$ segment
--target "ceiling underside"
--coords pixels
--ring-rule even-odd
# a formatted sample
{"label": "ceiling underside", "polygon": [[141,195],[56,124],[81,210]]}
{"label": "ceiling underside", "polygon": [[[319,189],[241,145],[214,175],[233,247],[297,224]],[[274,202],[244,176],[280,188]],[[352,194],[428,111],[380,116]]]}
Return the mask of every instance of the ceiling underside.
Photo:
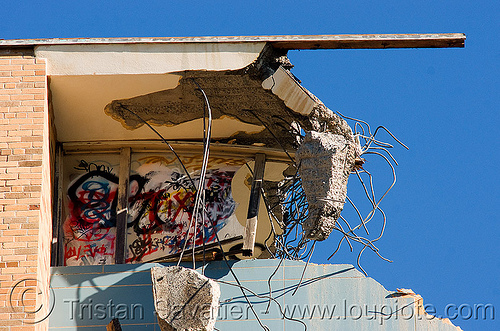
{"label": "ceiling underside", "polygon": [[[295,149],[295,137],[300,127],[307,130],[316,129],[325,122],[340,134],[349,134],[350,130],[339,124],[339,120],[316,98],[301,86],[289,71],[290,66],[285,52],[261,44],[224,46],[223,50],[211,45],[197,46],[191,49],[178,48],[173,49],[162,49],[157,45],[145,45],[143,49],[134,44],[131,51],[119,44],[119,52],[108,45],[89,47],[77,46],[54,47],[46,46],[40,50],[38,55],[47,57],[52,110],[54,115],[57,139],[62,142],[86,142],[136,140],[158,140],[160,136],[145,124],[151,125],[164,139],[173,140],[199,141],[203,139],[203,119],[208,117],[209,106],[213,117],[212,128],[212,140],[223,143]],[[154,59],[158,60],[158,65],[154,66]],[[124,67],[118,65],[122,60]]]}

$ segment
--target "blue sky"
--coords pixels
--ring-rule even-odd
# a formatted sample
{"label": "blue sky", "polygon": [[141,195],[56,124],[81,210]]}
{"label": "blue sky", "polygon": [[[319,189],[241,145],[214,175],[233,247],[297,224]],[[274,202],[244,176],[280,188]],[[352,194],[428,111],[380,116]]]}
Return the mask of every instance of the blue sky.
{"label": "blue sky", "polygon": [[[363,255],[362,264],[369,274],[388,289],[411,288],[442,313],[447,304],[494,304],[496,311],[496,320],[466,320],[459,318],[453,322],[466,330],[500,330],[500,255],[496,243],[500,232],[498,206],[500,202],[498,166],[500,162],[497,130],[499,123],[499,76],[500,48],[497,36],[500,31],[500,1],[388,1],[290,1],[282,2],[260,1],[146,1],[1,1],[0,38],[6,39],[82,37],[142,37],[165,36],[246,35],[382,33],[436,33],[462,32],[467,34],[466,49],[345,50],[311,51],[290,51],[289,56],[295,67],[292,72],[331,109],[367,121],[374,127],[384,125],[409,146],[409,151],[396,147],[393,152],[399,163],[397,168],[398,182],[382,205],[388,217],[387,229],[378,246],[383,254],[395,262],[387,263],[368,251]],[[324,262],[339,238],[333,235],[330,240],[317,246],[314,262]],[[386,171],[383,163],[368,160],[366,168],[380,176],[382,188]],[[336,263],[355,263],[356,255],[343,250],[335,259]]]}

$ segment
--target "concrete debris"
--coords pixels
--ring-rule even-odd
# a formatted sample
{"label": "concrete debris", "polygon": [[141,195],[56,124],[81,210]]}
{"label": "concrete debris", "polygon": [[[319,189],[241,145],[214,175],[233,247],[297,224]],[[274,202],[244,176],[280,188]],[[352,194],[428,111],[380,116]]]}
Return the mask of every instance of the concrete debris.
{"label": "concrete debris", "polygon": [[416,295],[414,291],[410,289],[398,288],[397,291],[398,293],[406,295]]}
{"label": "concrete debris", "polygon": [[[444,318],[436,317],[427,313],[425,309],[425,305],[423,303],[423,299],[421,295],[417,294],[411,289],[398,288],[395,294],[403,296],[408,296],[413,298],[414,302],[414,310],[419,319],[439,321],[452,327],[457,331],[463,331],[459,326],[455,326],[448,318]],[[424,316],[424,318],[421,317]]]}
{"label": "concrete debris", "polygon": [[194,331],[212,331],[214,328],[219,306],[220,288],[216,282],[202,275],[194,270],[178,266],[172,266],[168,267],[153,267],[151,271],[155,309],[157,314],[160,327],[162,331],[181,331],[185,330]]}
{"label": "concrete debris", "polygon": [[[296,150],[296,163],[300,165],[299,172],[303,181],[303,186],[309,205],[309,216],[303,225],[308,239],[325,240],[333,229],[345,202],[347,179],[353,168],[362,168],[361,150],[359,143],[346,121],[325,106],[317,97],[301,86],[299,81],[287,71],[292,67],[285,52],[267,47],[255,62],[240,70],[209,71],[197,70],[178,72],[181,77],[176,88],[156,92],[127,99],[115,100],[109,103],[105,109],[106,114],[121,122],[125,128],[132,130],[144,125],[143,120],[154,125],[174,126],[204,117],[204,101],[197,88],[201,85],[210,102],[213,120],[228,117],[246,124],[261,126],[262,130],[255,132],[239,131],[227,137],[217,137],[217,142],[253,146],[262,146],[290,151]],[[291,109],[285,101],[305,92],[313,106],[310,110],[302,103]],[[263,84],[272,75],[272,87],[263,88]],[[300,134],[304,131],[308,132],[304,141],[300,143]],[[282,87],[273,79],[276,74],[276,80],[282,79]],[[295,80],[293,84],[288,81],[291,77]],[[296,91],[300,85],[300,93]]]}
{"label": "concrete debris", "polygon": [[348,177],[355,164],[357,145],[343,135],[324,132],[308,131],[303,141],[296,153],[296,161],[299,166],[298,170],[302,180],[302,184],[309,206],[309,214],[307,219],[302,225],[307,238],[321,241],[326,239],[334,228],[336,221],[339,217],[345,202],[347,191],[347,183]]}
{"label": "concrete debris", "polygon": [[106,327],[106,331],[122,331],[121,325],[120,324],[119,319],[115,318],[113,318],[108,324]]}
{"label": "concrete debris", "polygon": [[344,136],[347,141],[354,142],[355,138],[350,127],[346,121],[325,106],[322,102],[317,99],[314,95],[309,94],[316,99],[317,103],[308,116],[308,120],[311,124],[312,129],[311,130],[319,132],[327,132]]}
{"label": "concrete debris", "polygon": [[[301,86],[300,91],[306,93],[315,105],[310,113],[290,109],[283,100],[272,92],[263,88],[262,84],[265,79],[274,74],[279,66],[286,70],[292,67],[285,52],[266,47],[257,61],[242,69],[218,71],[192,70],[173,73],[181,76],[177,87],[130,98],[113,100],[104,109],[105,113],[121,123],[127,129],[134,130],[144,125],[142,119],[153,125],[162,126],[174,126],[202,118],[204,114],[204,100],[200,96],[197,83],[202,87],[209,100],[214,120],[226,117],[239,120],[243,123],[263,126],[260,132],[238,132],[229,137],[218,137],[217,142],[244,145],[258,144],[271,148],[294,150],[298,147],[295,134],[290,131],[303,129],[307,131],[329,132],[345,136],[347,140],[354,140],[351,129],[346,122],[323,104],[317,97]],[[273,132],[264,128],[272,128]]]}
{"label": "concrete debris", "polygon": [[[203,88],[209,100],[213,119],[229,118],[236,119],[243,123],[256,125],[262,127],[261,132],[239,132],[229,137],[218,137],[217,140],[222,143],[230,142],[241,145],[252,145],[256,143],[261,143],[267,147],[280,148],[280,143],[289,150],[293,150],[297,147],[288,131],[281,128],[288,123],[297,122],[308,131],[312,128],[307,116],[291,111],[279,97],[262,88],[262,82],[246,74],[241,70],[230,70],[228,71],[190,71],[175,73],[181,76],[178,86],[172,89],[155,92],[127,99],[114,100],[106,106],[105,111],[108,115],[121,122],[124,127],[130,130],[135,130],[145,124],[135,115],[126,110],[123,106],[132,111],[150,124],[160,126],[173,126],[203,118],[204,114],[204,101],[200,96],[195,81]],[[274,137],[264,126],[275,128]]]}

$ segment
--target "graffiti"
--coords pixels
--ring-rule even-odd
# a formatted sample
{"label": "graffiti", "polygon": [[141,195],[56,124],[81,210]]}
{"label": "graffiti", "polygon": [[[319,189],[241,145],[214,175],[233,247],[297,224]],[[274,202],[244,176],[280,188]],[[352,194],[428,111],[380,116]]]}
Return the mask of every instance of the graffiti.
{"label": "graffiti", "polygon": [[[114,174],[100,170],[92,170],[80,176],[70,184],[67,191],[68,201],[68,215],[63,225],[65,246],[65,260],[67,265],[85,263],[94,264],[111,262],[114,254],[114,245],[116,225],[116,213],[118,178]],[[100,247],[96,251],[95,246]]]}
{"label": "graffiti", "polygon": [[108,229],[116,225],[116,203],[118,182],[118,178],[114,175],[106,172],[96,171],[92,171],[78,178],[68,189],[69,207],[70,212],[68,217],[69,225],[76,234],[75,239],[85,241],[92,241],[99,240],[105,237]]}
{"label": "graffiti", "polygon": [[[114,253],[108,252],[108,247],[104,244],[98,245],[95,243],[88,244],[81,246],[75,246],[71,247],[67,246],[65,248],[65,260],[72,259],[79,260],[83,259],[90,260],[90,259],[95,260],[99,256],[113,256]],[[105,258],[103,261],[101,258],[101,262],[105,261]]]}
{"label": "graffiti", "polygon": [[169,235],[165,235],[162,237],[156,237],[152,238],[151,234],[144,234],[138,236],[129,246],[131,257],[129,258],[129,262],[137,261],[141,261],[144,257],[160,251],[165,251],[165,247],[167,247],[167,243],[169,240]]}
{"label": "graffiti", "polygon": [[[217,168],[229,166],[230,167],[239,167],[245,164],[247,162],[242,158],[230,158],[216,157],[212,156],[209,160],[208,167],[211,168]],[[153,164],[166,166],[170,166],[175,164],[179,161],[175,157],[167,158],[163,156],[149,156],[143,157],[138,160],[141,164]],[[183,157],[181,158],[184,165],[188,171],[193,171],[198,170],[202,162],[203,156],[200,154],[189,157]]]}
{"label": "graffiti", "polygon": [[180,213],[184,212],[188,213],[188,218],[192,218],[192,214],[194,193],[189,191],[179,191],[172,195],[164,189],[161,190],[152,192],[148,192],[137,194],[134,198],[133,205],[137,205],[140,209],[137,216],[131,224],[136,234],[142,234],[157,231],[164,225],[171,231],[175,231],[175,228],[183,224],[176,224],[175,221],[179,216]]}
{"label": "graffiti", "polygon": [[103,165],[99,165],[93,162],[89,163],[84,160],[80,160],[80,162],[78,166],[73,168],[79,170],[84,170],[88,172],[95,171],[111,173],[113,172],[113,168],[111,168],[108,166]]}
{"label": "graffiti", "polygon": [[[145,262],[169,255],[179,253],[182,249],[214,242],[218,231],[223,228],[234,213],[236,206],[231,193],[231,184],[233,176],[239,166],[223,164],[207,171],[203,194],[205,203],[199,215],[194,215],[194,207],[196,192],[192,187],[197,187],[200,180],[199,173],[193,171],[190,175],[191,179],[176,167],[173,161],[161,156],[153,156],[138,159],[129,179],[129,200],[127,226],[127,251],[126,262],[131,263]],[[97,264],[107,264],[114,263],[118,178],[113,172],[113,168],[84,160],[80,160],[75,170],[82,172],[67,187],[67,215],[63,225],[65,261],[66,265]],[[194,157],[191,163],[197,163]],[[213,162],[222,163],[222,159]]]}
{"label": "graffiti", "polygon": [[[129,218],[128,229],[129,254],[127,262],[141,262],[148,255],[148,260],[167,255],[178,253],[184,247],[198,246],[215,240],[215,233],[225,226],[227,220],[234,212],[236,205],[231,195],[230,187],[234,171],[209,170],[205,179],[205,186],[204,190],[205,200],[204,213],[196,218],[193,212],[196,192],[188,188],[192,186],[187,177],[172,169],[155,164],[155,172],[149,169],[140,179],[136,177],[131,182],[131,192],[136,192],[129,197]],[[193,173],[193,180],[196,187],[200,179]],[[191,221],[193,225],[190,230]]]}

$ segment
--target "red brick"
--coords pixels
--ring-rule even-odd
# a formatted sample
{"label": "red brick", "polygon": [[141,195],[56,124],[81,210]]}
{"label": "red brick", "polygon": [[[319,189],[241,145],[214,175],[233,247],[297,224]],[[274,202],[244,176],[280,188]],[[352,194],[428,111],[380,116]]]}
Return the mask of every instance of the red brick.
{"label": "red brick", "polygon": [[35,86],[35,82],[20,82],[16,84],[16,87],[20,89],[30,88],[34,88]]}
{"label": "red brick", "polygon": [[[22,102],[21,100],[21,105],[26,106],[42,106],[46,103],[45,102],[44,100],[23,100]],[[43,117],[43,114],[42,115]]]}
{"label": "red brick", "polygon": [[16,83],[21,81],[21,77],[10,77],[0,76],[0,83]]}
{"label": "red brick", "polygon": [[[10,96],[11,100],[34,100],[34,94],[14,94]],[[16,89],[15,91],[17,91]]]}
{"label": "red brick", "polygon": [[23,66],[24,71],[25,70],[41,70],[45,71],[45,64],[27,64]]}
{"label": "red brick", "polygon": [[23,67],[22,65],[18,65],[12,64],[10,65],[1,65],[0,67],[0,71],[19,71],[23,69]]}
{"label": "red brick", "polygon": [[21,94],[21,90],[17,89],[1,89],[0,91],[0,95],[17,95]]}
{"label": "red brick", "polygon": [[[28,326],[20,323],[19,319],[32,318],[21,306],[21,302],[13,302],[18,312],[2,311],[7,305],[8,286],[4,283],[14,281],[27,274],[36,275],[38,270],[39,232],[42,164],[41,160],[43,153],[44,116],[46,115],[47,100],[45,60],[27,56],[18,55],[16,56],[0,56],[0,210],[1,214],[0,223],[0,331],[6,328],[10,331],[15,330],[27,330]],[[35,298],[26,297],[24,304],[36,305]],[[44,230],[43,236],[51,235]]]}
{"label": "red brick", "polygon": [[27,76],[35,76],[35,71],[33,70],[14,70],[16,71],[12,71],[12,76],[22,76],[23,78]]}
{"label": "red brick", "polygon": [[33,58],[29,59],[12,59],[10,60],[11,64],[33,64],[35,62]]}
{"label": "red brick", "polygon": [[[21,106],[21,102],[19,101],[0,101],[0,107],[14,107]],[[11,110],[12,112],[12,109]]]}
{"label": "red brick", "polygon": [[45,81],[45,76],[23,76],[22,79],[23,82],[36,82]]}

